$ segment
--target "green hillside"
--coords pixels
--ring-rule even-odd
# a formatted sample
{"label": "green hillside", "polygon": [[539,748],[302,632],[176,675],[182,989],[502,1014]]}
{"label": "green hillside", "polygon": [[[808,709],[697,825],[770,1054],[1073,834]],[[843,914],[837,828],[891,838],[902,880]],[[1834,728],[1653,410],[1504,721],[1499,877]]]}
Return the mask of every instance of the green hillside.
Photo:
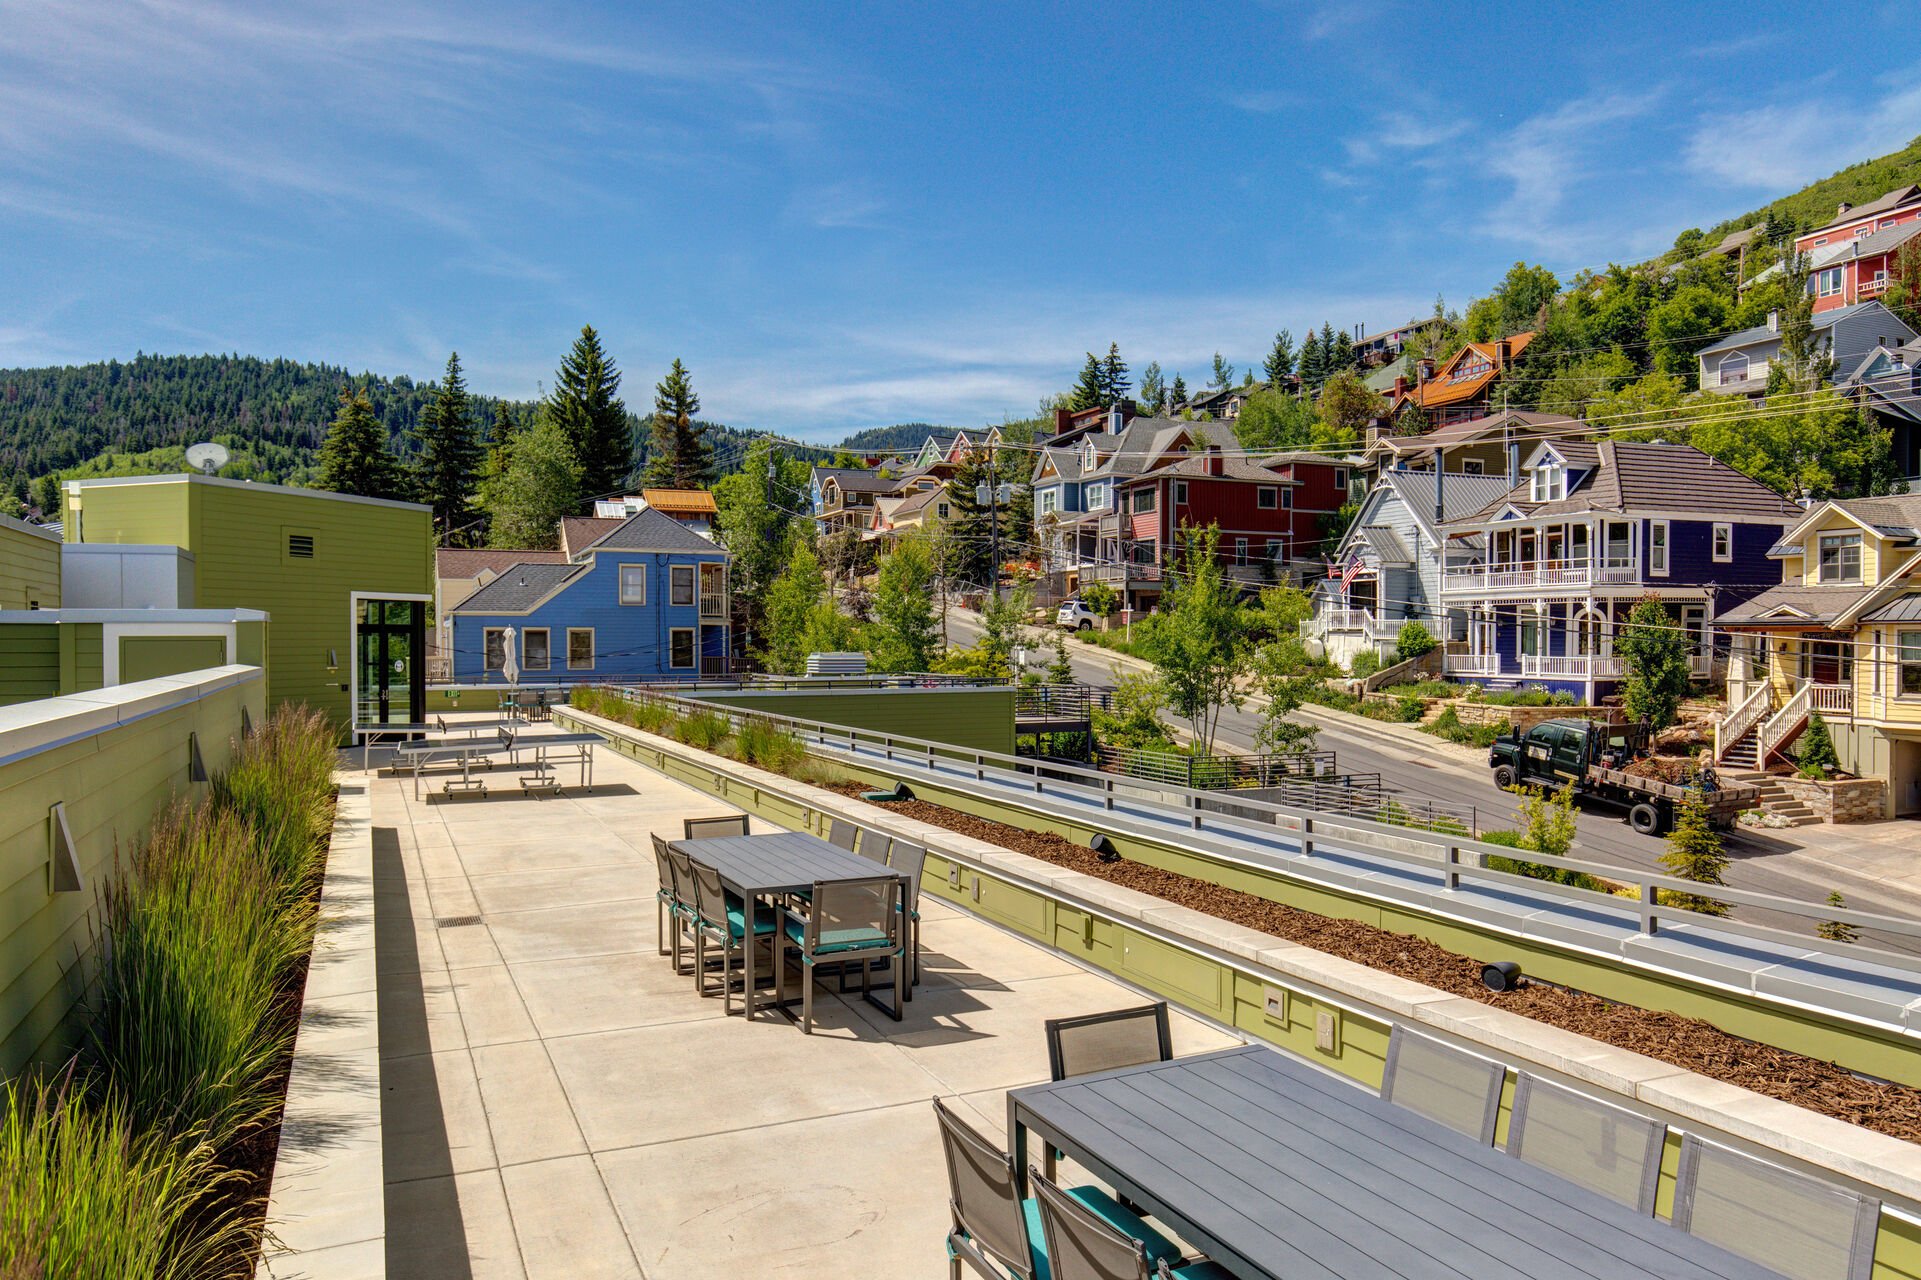
{"label": "green hillside", "polygon": [[914,422],[862,430],[847,437],[840,447],[852,452],[872,451],[879,452],[917,448],[932,434],[952,435],[956,428],[920,422]]}
{"label": "green hillside", "polygon": [[1921,183],[1921,135],[1917,137],[1902,150],[1855,164],[1750,212],[1706,229],[1711,243],[1729,232],[1764,222],[1771,210],[1778,219],[1791,219],[1798,228],[1814,228],[1831,221],[1840,202],[1859,205],[1904,185]]}

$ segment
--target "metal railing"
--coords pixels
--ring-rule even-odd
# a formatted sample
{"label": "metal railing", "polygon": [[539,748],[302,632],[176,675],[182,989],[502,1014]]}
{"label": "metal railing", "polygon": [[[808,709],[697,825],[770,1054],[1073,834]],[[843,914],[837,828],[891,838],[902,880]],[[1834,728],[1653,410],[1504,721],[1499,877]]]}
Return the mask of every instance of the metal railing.
{"label": "metal railing", "polygon": [[1111,710],[1113,691],[1084,684],[1049,684],[1016,688],[1015,719],[1090,720],[1093,709]]}
{"label": "metal railing", "polygon": [[[1127,822],[1130,809],[1158,816],[1153,830],[1175,828],[1218,839],[1244,833],[1270,841],[1276,827],[1298,835],[1303,853],[1311,855],[1321,841],[1438,874],[1437,888],[1454,892],[1468,882],[1490,883],[1561,900],[1604,902],[1636,911],[1641,935],[1653,936],[1663,923],[1712,927],[1754,939],[1876,963],[1921,973],[1921,955],[1886,949],[1867,937],[1856,943],[1831,942],[1813,932],[1818,924],[1836,922],[1921,945],[1921,920],[1718,885],[1578,858],[1527,851],[1525,861],[1630,886],[1638,901],[1489,867],[1486,859],[1514,860],[1514,848],[1483,843],[1452,827],[1416,828],[1392,798],[1384,799],[1379,815],[1322,812],[1310,808],[1156,783],[1154,797],[1142,797],[1129,779],[1057,761],[1042,761],[871,730],[705,704],[653,690],[611,689],[607,692],[635,701],[656,700],[679,712],[717,712],[737,725],[755,719],[790,733],[804,744],[829,755],[930,773],[939,779],[971,774],[975,782],[994,781],[1042,805],[1052,796],[1072,797],[1076,810],[1088,804],[1090,790],[1117,825]],[[1712,917],[1662,901],[1664,892],[1685,897],[1709,896],[1723,903],[1786,915],[1810,922],[1807,934],[1727,917]],[[1241,812],[1222,812],[1224,802]]]}
{"label": "metal railing", "polygon": [[1317,779],[1337,776],[1336,752],[1328,751],[1281,754],[1191,754],[1098,744],[1094,752],[1100,770],[1160,782],[1169,782],[1193,789],[1206,790],[1277,785],[1282,778]]}

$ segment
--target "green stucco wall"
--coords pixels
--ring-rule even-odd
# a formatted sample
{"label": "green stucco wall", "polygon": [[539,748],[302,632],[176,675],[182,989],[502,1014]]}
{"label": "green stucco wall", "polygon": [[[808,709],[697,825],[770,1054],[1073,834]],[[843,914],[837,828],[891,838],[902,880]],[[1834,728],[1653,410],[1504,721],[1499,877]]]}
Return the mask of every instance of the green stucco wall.
{"label": "green stucco wall", "polygon": [[[88,984],[98,888],[172,797],[206,789],[188,781],[189,734],[196,734],[208,769],[224,768],[239,730],[243,704],[257,722],[264,714],[264,681],[254,674],[241,682],[87,737],[0,764],[0,1070],[12,1073],[30,1061],[57,1060],[73,1048],[65,1031],[68,1015]],[[86,882],[80,892],[52,893],[50,879],[51,809],[62,803]]]}
{"label": "green stucco wall", "polygon": [[30,530],[11,518],[0,516],[0,610],[53,609],[61,605],[60,541]]}
{"label": "green stucco wall", "polygon": [[790,717],[926,739],[968,748],[1011,754],[1014,749],[1014,690],[1010,687],[936,689],[887,689],[843,691],[696,692],[690,696],[718,704]]}
{"label": "green stucco wall", "polygon": [[[265,648],[269,704],[295,700],[321,709],[344,729],[348,723],[353,654],[352,594],[430,597],[434,586],[431,513],[424,507],[358,501],[314,491],[204,481],[176,475],[143,483],[80,484],[78,520],[69,502],[69,538],[86,542],[175,543],[195,554],[195,608],[252,608],[268,613]],[[311,558],[289,555],[290,534],[312,538]]]}

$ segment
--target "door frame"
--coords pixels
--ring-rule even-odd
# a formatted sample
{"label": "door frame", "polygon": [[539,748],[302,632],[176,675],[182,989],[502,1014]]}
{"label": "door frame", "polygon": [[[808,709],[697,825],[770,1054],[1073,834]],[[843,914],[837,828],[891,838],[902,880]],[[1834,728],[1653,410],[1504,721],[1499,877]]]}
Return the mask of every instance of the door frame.
{"label": "door frame", "polygon": [[[349,682],[349,700],[348,707],[350,726],[356,729],[364,727],[359,721],[359,649],[360,607],[366,601],[417,602],[430,607],[435,601],[431,593],[369,591],[350,591],[347,639]],[[423,651],[417,656],[423,693],[423,712],[425,683],[425,652],[423,643]],[[425,624],[425,610],[423,607],[423,632],[430,630]]]}

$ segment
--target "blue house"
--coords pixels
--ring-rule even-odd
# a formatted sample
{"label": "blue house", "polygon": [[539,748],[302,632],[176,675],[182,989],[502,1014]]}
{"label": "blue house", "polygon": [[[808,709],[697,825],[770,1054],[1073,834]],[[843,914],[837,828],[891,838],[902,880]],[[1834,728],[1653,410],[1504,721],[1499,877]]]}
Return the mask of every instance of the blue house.
{"label": "blue house", "polygon": [[1455,634],[1467,637],[1444,656],[1449,676],[1495,687],[1536,686],[1573,693],[1588,704],[1614,690],[1624,675],[1613,639],[1637,600],[1650,593],[1660,596],[1692,640],[1695,676],[1713,678],[1716,648],[1708,619],[1772,586],[1779,573],[1767,552],[1804,512],[1797,504],[1689,445],[1556,440],[1538,444],[1524,461],[1519,484],[1478,512],[1445,523],[1441,599]]}
{"label": "blue house", "polygon": [[452,677],[455,683],[500,682],[511,647],[521,685],[690,678],[728,672],[731,656],[727,578],[728,552],[671,517],[646,508],[560,562],[513,563],[452,609]]}

